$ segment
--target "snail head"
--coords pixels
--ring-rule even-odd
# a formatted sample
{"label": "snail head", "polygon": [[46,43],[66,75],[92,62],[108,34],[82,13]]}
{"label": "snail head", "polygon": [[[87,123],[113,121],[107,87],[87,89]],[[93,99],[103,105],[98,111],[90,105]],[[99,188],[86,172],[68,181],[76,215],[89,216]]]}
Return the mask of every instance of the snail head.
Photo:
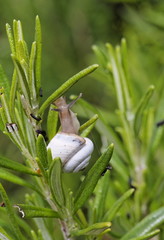
{"label": "snail head", "polygon": [[82,93],[80,93],[78,97],[74,100],[68,104],[67,105],[66,100],[63,96],[57,99],[54,103],[54,106],[55,104],[57,108],[56,109],[52,109],[59,112],[59,116],[61,125],[61,132],[73,134],[78,134],[78,133],[80,126],[80,125],[75,113],[73,113],[70,109],[82,95]]}

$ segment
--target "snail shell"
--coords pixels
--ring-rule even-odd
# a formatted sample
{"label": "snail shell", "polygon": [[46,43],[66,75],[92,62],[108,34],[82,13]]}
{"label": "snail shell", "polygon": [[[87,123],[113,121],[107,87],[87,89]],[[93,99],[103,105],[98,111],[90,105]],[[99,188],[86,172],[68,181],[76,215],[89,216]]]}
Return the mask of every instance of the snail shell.
{"label": "snail shell", "polygon": [[73,134],[66,134],[62,132],[59,133],[55,135],[55,136],[50,142],[47,147],[51,149],[52,156],[53,158],[60,157],[63,165],[63,170],[66,172],[77,172],[83,169],[88,165],[90,157],[94,147],[92,142],[91,140],[87,138],[83,138],[77,135]]}
{"label": "snail shell", "polygon": [[70,108],[76,101],[81,95],[75,100],[69,104],[68,105],[63,97],[61,97],[55,101],[55,105],[59,108],[54,110],[59,111],[59,115],[61,124],[61,132],[57,133],[50,142],[47,147],[47,149],[51,149],[52,156],[53,158],[60,157],[61,160],[63,165],[63,170],[66,172],[77,172],[83,169],[88,165],[91,154],[93,152],[94,146],[92,142],[89,138],[84,138],[78,135],[78,133],[80,125],[78,120],[76,116],[70,109]]}

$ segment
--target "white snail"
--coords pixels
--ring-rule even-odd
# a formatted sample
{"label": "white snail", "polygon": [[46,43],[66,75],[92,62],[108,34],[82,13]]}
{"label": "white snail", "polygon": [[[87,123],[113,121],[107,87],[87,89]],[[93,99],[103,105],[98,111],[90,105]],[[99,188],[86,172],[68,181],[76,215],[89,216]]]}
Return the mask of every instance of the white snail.
{"label": "white snail", "polygon": [[78,133],[80,125],[76,116],[70,109],[70,108],[77,100],[80,96],[75,100],[73,101],[69,104],[66,103],[65,98],[61,97],[55,101],[55,105],[57,106],[57,111],[59,111],[59,116],[61,124],[61,132],[59,132],[54,136],[50,142],[47,147],[47,149],[51,149],[52,156],[53,158],[58,157],[60,157],[63,165],[63,170],[66,172],[77,172],[83,169],[88,165],[91,154],[93,151],[94,147],[92,141],[88,138],[84,138],[78,135]]}

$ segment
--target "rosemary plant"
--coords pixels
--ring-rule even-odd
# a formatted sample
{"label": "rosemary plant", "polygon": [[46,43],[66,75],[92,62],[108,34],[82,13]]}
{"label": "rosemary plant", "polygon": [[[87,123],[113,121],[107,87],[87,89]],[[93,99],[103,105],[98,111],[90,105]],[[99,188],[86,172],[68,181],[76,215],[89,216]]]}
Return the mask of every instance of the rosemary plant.
{"label": "rosemary plant", "polygon": [[[29,54],[28,48],[23,36],[21,21],[13,21],[13,30],[7,23],[6,28],[11,50],[11,55],[14,65],[14,70],[11,88],[2,68],[1,69],[1,87],[0,91],[1,107],[0,106],[1,117],[0,128],[13,142],[20,150],[24,158],[24,165],[3,157],[0,158],[1,171],[0,172],[0,178],[22,186],[31,188],[35,194],[27,195],[25,204],[15,203],[11,203],[2,185],[0,185],[0,191],[2,196],[4,208],[10,216],[11,228],[11,234],[7,233],[5,228],[1,230],[1,239],[54,239],[54,234],[50,232],[46,225],[47,223],[43,218],[48,218],[59,219],[53,224],[60,224],[64,239],[72,239],[76,236],[93,234],[98,235],[107,229],[110,230],[110,223],[106,222],[89,225],[84,221],[85,217],[80,209],[92,193],[102,173],[108,164],[113,152],[113,145],[111,144],[90,170],[81,184],[75,196],[71,192],[63,188],[62,173],[62,168],[60,158],[52,159],[51,151],[47,151],[44,135],[41,124],[44,118],[44,112],[49,106],[49,111],[47,121],[47,131],[49,141],[56,134],[58,113],[51,110],[52,106],[49,105],[61,96],[73,85],[79,80],[94,71],[99,66],[95,64],[83,70],[69,79],[60,87],[40,106],[41,92],[40,70],[41,66],[41,28],[39,18],[36,16],[35,40],[32,44],[31,50]],[[81,134],[87,136],[97,120],[97,116],[93,116],[90,120],[85,123],[81,128]],[[26,230],[30,229],[26,225],[24,218],[34,218],[37,227],[28,231],[27,236],[21,232],[22,225]],[[8,171],[9,169],[31,175],[33,184],[19,177]],[[15,207],[21,213],[22,220],[18,219],[14,212]]]}
{"label": "rosemary plant", "polygon": [[[98,160],[94,159],[94,164],[88,171],[76,192],[69,191],[63,179],[63,170],[60,158],[53,159],[50,149],[47,152],[47,138],[49,142],[58,132],[58,111],[52,111],[53,103],[82,78],[99,68],[97,64],[92,65],[81,71],[69,79],[41,104],[41,52],[42,46],[40,21],[36,16],[35,39],[29,52],[23,36],[21,22],[14,20],[12,29],[8,23],[6,26],[14,68],[11,87],[2,67],[0,67],[0,128],[19,149],[23,157],[23,163],[19,163],[5,157],[0,156],[0,178],[29,189],[33,192],[26,194],[25,202],[21,203],[9,198],[2,184],[0,184],[0,191],[2,199],[0,210],[4,219],[0,219],[0,240],[21,240],[26,239],[39,240],[66,239],[64,240],[83,239],[93,240],[98,239],[116,239],[129,240],[150,239],[154,236],[159,236],[160,230],[156,228],[164,222],[164,209],[160,204],[156,204],[154,208],[151,204],[154,198],[152,191],[152,183],[149,179],[151,162],[162,135],[162,128],[154,129],[154,113],[148,104],[155,87],[151,85],[136,107],[131,88],[127,66],[126,43],[123,39],[121,46],[115,49],[107,43],[105,51],[94,45],[94,50],[98,57],[103,74],[107,78],[111,77],[114,85],[118,107],[116,122],[116,131],[111,128],[110,118],[106,113],[83,100],[79,99],[76,105],[85,107],[85,114],[90,115],[90,119],[80,127],[80,135],[85,138],[95,126],[107,143],[114,142],[116,149],[113,156],[113,144],[104,144],[102,153]],[[112,156],[111,163],[116,172],[114,181],[110,180],[109,163]],[[21,178],[12,171],[28,174],[28,178]],[[42,127],[43,121],[47,121],[47,137]],[[155,183],[156,189],[160,184],[160,178],[164,179],[161,174]],[[83,115],[82,111],[77,108],[78,116]],[[47,119],[44,111],[49,107]],[[59,226],[61,235],[56,227]],[[128,221],[127,212],[130,217]]]}

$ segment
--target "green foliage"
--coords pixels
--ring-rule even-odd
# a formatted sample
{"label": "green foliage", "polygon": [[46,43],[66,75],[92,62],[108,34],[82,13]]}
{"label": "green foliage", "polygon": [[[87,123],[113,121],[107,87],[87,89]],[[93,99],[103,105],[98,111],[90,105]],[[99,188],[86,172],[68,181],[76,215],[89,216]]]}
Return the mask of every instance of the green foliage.
{"label": "green foliage", "polygon": [[74,212],[75,212],[81,207],[82,207],[85,202],[92,193],[101,175],[108,165],[110,160],[113,153],[113,149],[114,147],[112,143],[107,149],[88,172],[80,187],[77,192],[75,199],[75,207]]}
{"label": "green foliage", "polygon": [[41,194],[41,193],[38,188],[34,185],[17,176],[16,176],[13,174],[3,169],[1,169],[0,175],[0,179],[3,179],[10,182],[20,185],[24,187],[27,187],[32,189],[38,193]]}
{"label": "green foliage", "polygon": [[37,147],[37,155],[40,160],[42,165],[45,171],[46,170],[48,169],[47,152],[46,145],[43,135],[39,134],[37,138],[36,149]]}
{"label": "green foliage", "polygon": [[[163,129],[162,126],[157,128],[156,123],[158,117],[160,106],[155,101],[159,100],[152,94],[159,90],[150,85],[146,93],[137,98],[135,86],[129,75],[128,69],[126,40],[122,39],[120,46],[113,47],[109,42],[104,46],[99,47],[95,45],[93,48],[100,66],[99,72],[95,78],[99,78],[100,74],[106,78],[105,84],[110,86],[116,94],[116,100],[117,106],[115,116],[115,121],[110,120],[110,111],[108,114],[106,109],[92,106],[83,100],[79,100],[75,109],[82,117],[90,116],[96,112],[99,116],[99,122],[95,125],[105,143],[104,148],[112,138],[115,145],[115,151],[111,163],[115,170],[114,181],[110,187],[110,194],[106,199],[111,199],[111,203],[104,208],[105,215],[103,219],[100,210],[100,202],[104,203],[103,194],[107,195],[109,190],[107,192],[104,181],[98,185],[94,193],[94,199],[90,199],[90,206],[89,215],[92,223],[95,219],[109,221],[113,221],[112,231],[108,233],[112,239],[116,238],[121,239],[149,239],[153,236],[159,234],[159,230],[152,231],[159,225],[163,224],[163,217],[162,208],[160,208],[163,204],[162,180],[161,179],[163,175],[162,170],[163,165],[156,155],[157,150],[162,150],[161,146]],[[159,184],[160,188],[151,188],[154,183]],[[157,226],[155,218],[156,211],[159,215]],[[156,174],[151,174],[154,170],[154,164],[156,164]],[[115,195],[120,194],[124,194],[117,200]],[[130,214],[131,220],[124,216]],[[161,105],[163,95],[161,93],[160,99]],[[156,196],[160,196],[161,201],[157,200]],[[130,185],[133,189],[127,191]],[[85,111],[80,110],[85,107]],[[156,210],[154,214],[151,210]],[[119,228],[120,235],[117,233]],[[120,208],[124,208],[123,212]],[[150,218],[152,222],[149,222]],[[145,214],[147,215],[144,219]]]}
{"label": "green foliage", "polygon": [[[0,222],[0,239],[4,240],[27,239],[39,240],[48,239],[85,239],[89,240],[98,239],[126,239],[130,240],[150,239],[154,236],[161,240],[163,236],[162,228],[163,220],[163,195],[162,186],[163,177],[161,160],[163,132],[163,126],[156,128],[156,122],[163,117],[163,83],[154,80],[158,67],[150,69],[150,74],[147,70],[150,62],[149,58],[137,49],[141,42],[135,41],[135,36],[130,28],[126,28],[125,35],[130,39],[134,36],[134,40],[128,44],[128,48],[132,49],[132,43],[136,46],[130,51],[130,61],[125,38],[121,40],[121,45],[115,47],[111,44],[92,46],[95,54],[94,61],[98,61],[100,68],[93,74],[94,80],[94,86],[99,81],[107,93],[101,93],[101,98],[97,97],[97,106],[92,105],[83,99],[79,99],[73,109],[86,121],[79,129],[80,136],[85,137],[89,135],[95,126],[93,136],[96,140],[95,148],[98,148],[98,154],[94,154],[88,172],[83,171],[80,182],[80,173],[70,173],[69,177],[72,181],[72,187],[66,180],[68,174],[62,172],[62,161],[58,158],[53,159],[50,151],[46,149],[48,136],[49,141],[54,137],[58,130],[58,111],[52,111],[55,100],[65,93],[82,78],[87,76],[98,68],[98,64],[94,64],[84,69],[70,78],[55,90],[45,101],[41,101],[41,60],[42,42],[40,21],[37,15],[35,25],[35,38],[30,50],[25,40],[20,21],[14,20],[12,29],[8,23],[6,28],[11,50],[11,55],[14,66],[11,85],[1,66],[0,69],[0,128],[21,151],[23,158],[23,164],[5,157],[0,157],[0,178],[26,188],[30,188],[30,193],[23,204],[18,203],[18,198],[10,200],[2,186],[0,190],[3,202],[0,211],[2,218]],[[128,5],[122,5],[124,10],[122,18],[127,14],[134,28],[142,30],[142,34],[137,30],[139,37],[144,43],[148,42],[143,25],[143,17],[147,19],[146,26],[151,34],[150,22],[161,27],[161,21],[153,17],[157,12],[139,3],[138,14],[128,4],[136,1],[128,1],[107,1],[116,3],[126,2]],[[28,174],[26,178],[15,175],[15,172]],[[158,59],[158,51],[152,50],[154,58]],[[74,189],[73,184],[78,179],[78,189]],[[163,34],[159,34],[158,49],[161,41]],[[62,69],[66,61],[65,52],[62,63]],[[57,5],[58,10],[63,7],[61,1]],[[47,126],[47,138],[42,128]],[[142,67],[137,64],[137,58],[143,63]],[[54,228],[54,224],[61,229],[62,237],[58,229]],[[6,214],[10,219],[11,227],[7,225],[8,221]],[[146,73],[153,80],[147,81]],[[49,106],[48,115],[46,120],[46,110]],[[79,50],[85,45],[81,42]],[[107,100],[102,108],[103,99]],[[30,218],[30,222],[26,222],[26,218]],[[63,14],[63,21],[67,20]],[[97,31],[102,31],[99,27]],[[16,216],[19,211],[20,216]]]}
{"label": "green foliage", "polygon": [[[97,69],[97,64],[92,65],[70,78],[60,87],[40,106],[40,88],[41,44],[41,31],[39,18],[36,16],[35,36],[35,40],[32,44],[30,54],[28,48],[23,36],[22,26],[20,21],[13,20],[13,32],[8,23],[6,27],[12,53],[11,55],[14,65],[14,70],[13,74],[12,85],[9,92],[6,81],[8,81],[1,69],[1,83],[2,85],[0,98],[1,102],[1,116],[3,123],[1,126],[4,132],[16,145],[20,149],[25,161],[25,165],[13,161],[4,157],[0,157],[0,165],[2,168],[0,172],[0,178],[7,181],[32,189],[36,195],[27,198],[26,204],[15,204],[12,206],[2,187],[2,197],[4,201],[4,206],[9,212],[12,208],[11,214],[11,219],[15,233],[18,239],[22,239],[20,230],[15,221],[16,217],[13,208],[17,208],[22,218],[34,218],[39,232],[38,237],[36,231],[32,230],[31,235],[33,239],[53,239],[53,233],[51,236],[46,228],[46,222],[39,218],[58,218],[60,223],[63,236],[67,239],[69,235],[99,235],[108,230],[111,224],[103,222],[90,225],[88,223],[86,228],[81,230],[81,225],[75,213],[78,209],[82,207],[87,200],[91,195],[102,173],[108,164],[113,152],[113,145],[110,146],[95,163],[89,171],[76,194],[75,201],[64,185],[63,178],[62,164],[59,158],[52,159],[51,152],[47,151],[46,142],[42,134],[42,126],[41,126],[43,114],[46,108],[70,88],[79,80]],[[58,114],[52,112],[50,107],[47,121],[48,135],[51,139],[57,131],[57,122]],[[80,127],[81,136],[87,136],[93,128],[99,115],[95,115]],[[13,174],[8,170],[12,170],[23,173],[26,173],[32,176],[31,183],[27,180]],[[5,229],[2,233],[2,237],[5,238]]]}
{"label": "green foliage", "polygon": [[5,157],[0,157],[0,165],[1,167],[17,171],[19,172],[33,175],[40,176],[40,174],[35,171],[34,171],[30,168],[23,165],[17,162],[13,162],[15,161],[9,159]]}
{"label": "green foliage", "polygon": [[113,205],[110,210],[106,213],[104,218],[108,219],[108,221],[111,221],[116,215],[121,207],[128,198],[134,193],[134,189],[131,189],[129,190],[122,195]]}
{"label": "green foliage", "polygon": [[15,206],[14,207],[18,208],[19,212],[24,216],[21,217],[26,218],[37,218],[39,217],[48,218],[46,217],[51,218],[60,218],[60,216],[57,212],[52,210],[48,208],[44,208],[30,205],[20,204]]}
{"label": "green foliage", "polygon": [[59,88],[50,96],[49,97],[42,105],[39,111],[40,114],[42,114],[49,105],[62,95],[71,87],[82,78],[87,75],[89,74],[98,68],[98,66],[99,65],[96,64],[92,65],[85,69],[81,71],[80,72],[69,79]]}
{"label": "green foliage", "polygon": [[153,212],[147,216],[139,223],[125,235],[122,239],[123,240],[127,240],[132,238],[141,236],[145,235],[150,231],[154,229],[156,227],[160,225],[160,224],[164,222],[164,207],[163,207]]}
{"label": "green foliage", "polygon": [[17,239],[24,239],[24,238],[21,232],[20,231],[18,223],[17,223],[13,208],[7,195],[1,183],[0,186],[0,191],[1,195],[6,207],[10,222],[11,225],[15,235],[16,240]]}
{"label": "green foliage", "polygon": [[52,161],[49,168],[49,183],[51,190],[53,196],[56,201],[56,202],[59,206],[63,208],[65,205],[65,198],[63,190],[61,175],[62,175],[62,167],[60,159],[61,158],[57,159],[52,160]]}
{"label": "green foliage", "polygon": [[50,108],[48,113],[47,122],[47,134],[50,141],[55,135],[57,131],[58,117],[58,112],[56,111],[51,110],[54,108],[52,106],[54,105],[50,105]]}
{"label": "green foliage", "polygon": [[111,223],[109,222],[103,222],[101,223],[97,223],[90,226],[89,227],[74,233],[75,236],[86,235],[93,236],[91,235],[96,235],[96,236],[101,234],[101,233],[105,231],[106,233],[108,229],[109,232],[110,230]]}

